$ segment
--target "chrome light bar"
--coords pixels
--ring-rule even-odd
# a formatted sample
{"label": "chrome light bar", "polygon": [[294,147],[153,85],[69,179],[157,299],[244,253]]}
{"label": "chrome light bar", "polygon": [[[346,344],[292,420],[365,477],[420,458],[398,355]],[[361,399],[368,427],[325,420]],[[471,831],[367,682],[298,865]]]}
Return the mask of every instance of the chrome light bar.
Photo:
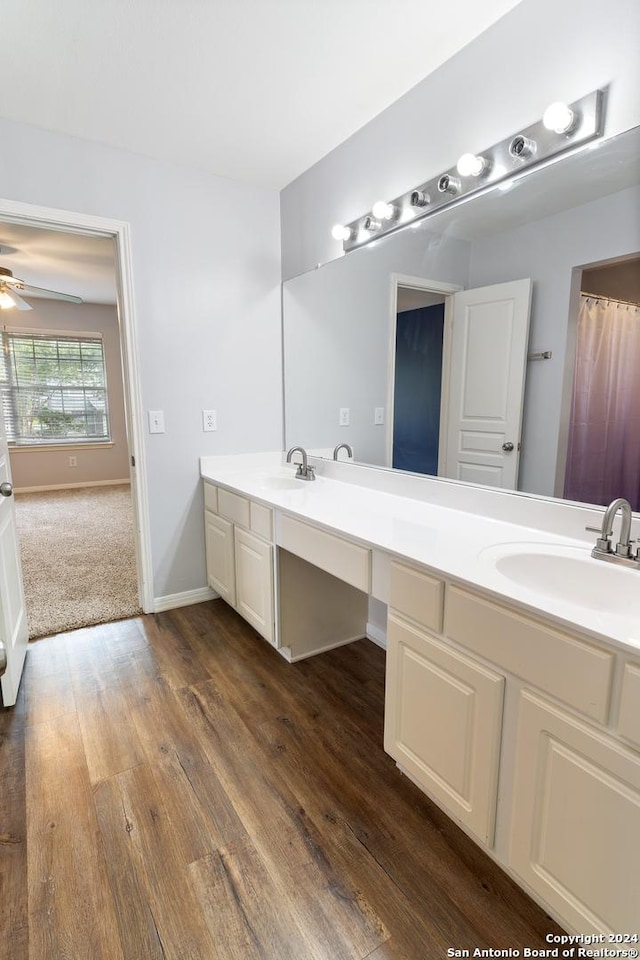
{"label": "chrome light bar", "polygon": [[[601,135],[604,119],[604,91],[597,90],[570,104],[553,104],[545,113],[545,118],[475,155],[467,154],[453,167],[386,203],[377,203],[371,211],[343,227],[339,225],[334,228],[334,236],[342,240],[345,253],[463,201],[500,183],[516,179],[524,172],[547,163],[555,157],[589,143]],[[383,209],[384,217],[376,216]]]}

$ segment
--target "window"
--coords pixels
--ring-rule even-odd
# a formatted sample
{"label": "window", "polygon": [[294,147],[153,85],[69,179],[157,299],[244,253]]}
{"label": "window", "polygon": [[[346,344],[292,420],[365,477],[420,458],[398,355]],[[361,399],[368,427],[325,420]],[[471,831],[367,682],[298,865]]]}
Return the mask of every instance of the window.
{"label": "window", "polygon": [[0,387],[7,440],[10,445],[20,446],[108,441],[110,437],[103,344],[100,335],[85,334],[77,335],[24,333],[4,331],[2,335],[2,359],[0,367]]}

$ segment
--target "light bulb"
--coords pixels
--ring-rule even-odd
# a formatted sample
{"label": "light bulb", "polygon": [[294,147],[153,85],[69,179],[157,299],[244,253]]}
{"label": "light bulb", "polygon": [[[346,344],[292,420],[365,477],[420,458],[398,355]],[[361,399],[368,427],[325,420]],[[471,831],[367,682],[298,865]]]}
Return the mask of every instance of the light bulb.
{"label": "light bulb", "polygon": [[337,224],[333,226],[331,233],[334,240],[345,241],[351,239],[352,233],[351,228],[341,224]]}
{"label": "light bulb", "polygon": [[459,158],[457,165],[457,170],[460,175],[466,177],[471,176],[475,177],[479,176],[486,170],[488,163],[484,157],[470,153],[466,153]]}
{"label": "light bulb", "polygon": [[566,104],[562,102],[553,102],[546,110],[543,116],[543,124],[545,128],[558,134],[567,133],[574,125],[576,118],[573,110]]}
{"label": "light bulb", "polygon": [[396,213],[396,209],[393,205],[383,201],[377,201],[372,208],[373,217],[379,220],[392,220]]}
{"label": "light bulb", "polygon": [[15,308],[16,304],[10,294],[5,290],[0,291],[0,309],[4,310],[5,309]]}

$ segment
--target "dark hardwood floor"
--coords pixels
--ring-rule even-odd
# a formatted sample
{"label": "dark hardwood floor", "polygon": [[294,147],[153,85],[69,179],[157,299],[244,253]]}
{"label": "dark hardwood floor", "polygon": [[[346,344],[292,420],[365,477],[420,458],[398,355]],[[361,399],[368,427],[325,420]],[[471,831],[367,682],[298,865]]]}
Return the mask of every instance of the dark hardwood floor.
{"label": "dark hardwood floor", "polygon": [[382,748],[384,652],[365,640],[290,666],[221,601],[56,636],[31,645],[18,704],[0,714],[0,953],[9,960],[295,960],[419,960],[446,957],[448,949],[543,947],[545,933],[561,931],[452,822],[400,773]]}

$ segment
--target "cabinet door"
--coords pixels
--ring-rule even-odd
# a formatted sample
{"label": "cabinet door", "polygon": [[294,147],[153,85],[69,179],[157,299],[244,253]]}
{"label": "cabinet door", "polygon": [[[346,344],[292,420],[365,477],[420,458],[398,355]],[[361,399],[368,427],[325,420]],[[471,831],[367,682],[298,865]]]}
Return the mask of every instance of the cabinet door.
{"label": "cabinet door", "polygon": [[236,580],[237,610],[263,637],[273,643],[274,637],[273,565],[272,554],[272,546],[249,532],[235,528]]}
{"label": "cabinet door", "polygon": [[640,755],[528,691],[521,692],[509,864],[572,930],[582,933],[635,933],[640,915]]}
{"label": "cabinet door", "polygon": [[207,565],[208,583],[220,596],[232,606],[236,605],[236,595],[233,524],[209,511],[205,511],[206,561]]}
{"label": "cabinet door", "polygon": [[389,616],[385,718],[385,748],[419,785],[486,845],[492,846],[495,821],[498,766],[501,735],[504,678],[438,641],[392,612]]}

